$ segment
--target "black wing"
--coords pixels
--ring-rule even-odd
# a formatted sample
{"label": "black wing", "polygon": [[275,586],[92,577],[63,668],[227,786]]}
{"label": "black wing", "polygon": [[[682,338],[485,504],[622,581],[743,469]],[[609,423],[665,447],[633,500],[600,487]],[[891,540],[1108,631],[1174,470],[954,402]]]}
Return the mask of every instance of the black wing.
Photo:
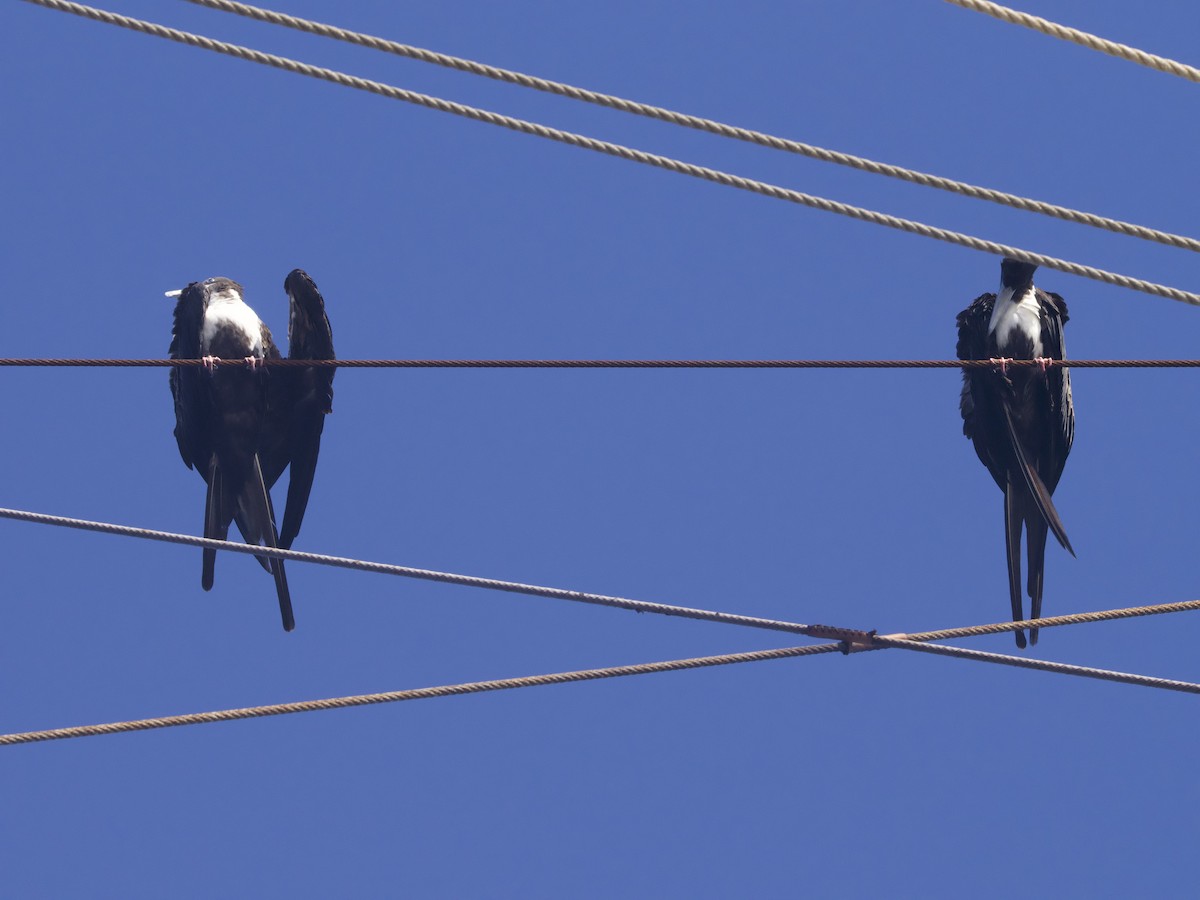
{"label": "black wing", "polygon": [[[264,476],[269,486],[274,484],[290,464],[289,486],[279,541],[280,547],[289,548],[299,532],[309,499],[319,453],[325,415],[332,412],[334,368],[296,368],[273,369],[276,376],[272,383],[269,423],[263,444]],[[285,279],[284,287],[289,297],[289,360],[335,360],[332,335],[322,295],[312,280],[303,270],[295,269]]]}
{"label": "black wing", "polygon": [[[973,368],[964,370],[960,401],[964,435],[972,440],[976,453],[1001,489],[1005,489],[1007,474],[1007,460],[996,452],[1006,438],[1001,429],[1003,423],[993,385],[989,383],[990,371]],[[985,293],[977,298],[957,316],[958,336],[956,355],[961,360],[977,360],[990,358],[987,348],[988,327],[996,297],[994,293]]]}
{"label": "black wing", "polygon": [[[198,367],[172,368],[169,373],[170,388],[174,399],[176,422],[174,432],[182,459],[189,468],[196,467],[207,480],[211,448],[208,436],[208,419],[211,407],[211,401],[200,377],[201,373]],[[193,282],[183,290],[175,305],[173,333],[168,355],[173,359],[199,359],[201,355],[201,328],[205,307],[205,293],[198,283]]]}
{"label": "black wing", "polygon": [[[1073,445],[1075,422],[1069,369],[1062,367],[1054,367],[1046,371],[1051,408],[1055,426],[1051,434],[1050,458],[1042,474],[1048,490],[1054,491],[1065,467],[1065,461]],[[1037,291],[1047,312],[1043,341],[1047,357],[1066,360],[1064,330],[1063,326],[1070,319],[1065,301],[1059,294]]]}

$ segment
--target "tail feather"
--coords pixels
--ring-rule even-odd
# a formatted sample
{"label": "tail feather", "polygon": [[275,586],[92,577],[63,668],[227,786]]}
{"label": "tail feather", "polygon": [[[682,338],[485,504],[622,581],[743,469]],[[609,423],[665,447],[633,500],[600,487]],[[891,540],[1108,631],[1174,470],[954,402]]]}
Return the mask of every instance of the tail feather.
{"label": "tail feather", "polygon": [[286,504],[280,535],[280,546],[288,549],[298,535],[306,509],[314,478],[320,447],[319,443],[325,415],[321,414],[315,423],[309,423],[311,432],[302,439],[294,439]]}
{"label": "tail feather", "polygon": [[1009,438],[1017,459],[1022,478],[1038,511],[1060,544],[1074,557],[1075,553],[1066,534],[1064,526],[1052,501],[1050,493],[1040,477],[1027,458],[1022,442],[1018,437],[1008,403],[1003,403],[1005,420]]}
{"label": "tail feather", "polygon": [[[246,543],[256,544],[258,541],[252,540],[247,536],[250,534],[251,528],[245,516],[240,507],[235,515],[234,520]],[[263,556],[255,556],[255,558],[266,572],[270,573],[271,569],[269,557]]]}
{"label": "tail feather", "polygon": [[[205,510],[204,537],[217,540],[226,540],[230,520],[226,511],[229,505],[225,493],[225,481],[215,456],[210,461],[207,481],[208,485]],[[205,547],[202,551],[202,588],[208,592],[214,584],[216,551]]]}
{"label": "tail feather", "polygon": [[[1021,500],[1022,491],[1019,483],[1014,483],[1010,473],[1004,496],[1006,552],[1012,618],[1014,622],[1023,620],[1023,599],[1021,589],[1020,543],[1023,519],[1023,504]],[[1023,630],[1016,630],[1014,634],[1017,647],[1023,650],[1026,646],[1026,638]]]}
{"label": "tail feather", "polygon": [[[251,468],[237,501],[240,514],[245,524],[243,535],[249,543],[257,544],[262,543],[269,547],[275,548],[278,543],[270,497],[265,485],[259,460],[256,454],[252,460]],[[274,578],[284,631],[292,631],[295,626],[293,611],[283,560],[267,557],[269,570]]]}
{"label": "tail feather", "polygon": [[[1047,539],[1047,523],[1038,516],[1031,516],[1026,520],[1027,532],[1027,555],[1029,568],[1027,589],[1031,602],[1031,619],[1037,619],[1041,617],[1044,574],[1045,547]],[[1030,628],[1029,633],[1030,643],[1036,645],[1038,638],[1038,628]]]}

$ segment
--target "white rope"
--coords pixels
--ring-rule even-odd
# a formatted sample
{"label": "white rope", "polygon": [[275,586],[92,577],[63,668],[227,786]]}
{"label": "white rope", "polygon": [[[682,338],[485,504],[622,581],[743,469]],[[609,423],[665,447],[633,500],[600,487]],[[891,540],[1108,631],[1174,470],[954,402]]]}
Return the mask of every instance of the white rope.
{"label": "white rope", "polygon": [[475,120],[716,183],[996,255],[1006,256],[1066,273],[1194,305],[1200,307],[1200,295],[1186,291],[968,235],[750,179],[488,111],[293,60],[63,0],[23,0],[27,2],[261,64]]}
{"label": "white rope", "polygon": [[982,13],[1010,23],[1015,24],[1162,72],[1184,78],[1193,82],[1200,82],[1200,69],[1171,59],[1146,52],[1131,46],[1108,40],[1081,30],[1066,26],[986,0],[946,0],[957,6]]}
{"label": "white rope", "polygon": [[446,54],[231,0],[186,0],[194,4],[428,63],[730,138],[921,185],[1175,247],[1200,252],[1200,240],[955,180],[708,119]]}

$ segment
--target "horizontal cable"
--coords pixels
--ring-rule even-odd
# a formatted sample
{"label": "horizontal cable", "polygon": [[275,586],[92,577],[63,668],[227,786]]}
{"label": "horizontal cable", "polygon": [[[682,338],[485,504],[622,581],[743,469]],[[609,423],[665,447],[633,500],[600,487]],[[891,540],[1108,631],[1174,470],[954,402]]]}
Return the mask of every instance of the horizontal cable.
{"label": "horizontal cable", "polygon": [[840,650],[840,644],[823,644],[796,647],[539,675],[425,688],[251,707],[57,729],[0,735],[0,745],[10,745],[244,719],[432,698],[683,670],[822,654]]}
{"label": "horizontal cable", "polygon": [[1053,37],[1068,41],[1169,74],[1184,78],[1193,82],[1200,82],[1200,69],[1168,58],[1148,53],[1139,49],[1102,38],[1093,34],[1063,25],[986,0],[947,0],[952,4],[989,15],[1000,20],[1032,29]]}
{"label": "horizontal cable", "polygon": [[873,639],[878,646],[904,649],[939,655],[1088,678],[1195,694],[1200,694],[1200,684],[1056,662],[974,650],[946,645],[925,643],[888,637],[877,637]]}
{"label": "horizontal cable", "polygon": [[598,594],[367,561],[193,536],[18,510],[0,508],[0,518],[213,549],[417,579],[627,609],[642,613],[650,613],[801,634],[808,634],[808,626],[802,624]]}
{"label": "horizontal cable", "polygon": [[[267,359],[258,361],[257,366],[292,368],[408,368],[428,369],[537,368],[562,369],[838,369],[971,369],[996,367],[993,360],[917,360],[884,359],[870,360],[771,359],[691,359],[669,360],[640,359],[396,359],[325,360]],[[0,358],[0,367],[82,367],[191,368],[205,365],[200,359]],[[1152,359],[1066,360],[1050,359],[1046,367],[1079,368],[1200,368],[1200,359]],[[1038,360],[1008,358],[1006,365],[1016,368],[1039,366]],[[219,367],[245,367],[244,359],[216,359],[213,365]]]}
{"label": "horizontal cable", "polygon": [[264,65],[520,132],[719,184],[996,255],[1009,257],[1047,268],[1200,307],[1200,295],[1186,291],[933,226],[666,157],[396,87],[176,29],[63,0],[23,0],[30,3]]}
{"label": "horizontal cable", "polygon": [[453,56],[231,0],[187,0],[195,4],[429,63],[589,103],[803,156],[1052,217],[1197,252],[1200,248],[1200,240],[930,174],[655,106]]}

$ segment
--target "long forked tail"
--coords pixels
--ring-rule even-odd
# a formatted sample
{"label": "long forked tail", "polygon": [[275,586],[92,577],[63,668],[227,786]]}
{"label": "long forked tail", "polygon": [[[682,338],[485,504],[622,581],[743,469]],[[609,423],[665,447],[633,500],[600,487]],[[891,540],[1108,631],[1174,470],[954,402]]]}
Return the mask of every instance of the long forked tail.
{"label": "long forked tail", "polygon": [[[247,542],[255,544],[262,543],[274,549],[278,543],[271,502],[263,479],[261,467],[257,454],[252,457],[252,465],[238,498],[239,525],[244,522],[243,534]],[[274,579],[284,631],[292,631],[295,626],[293,611],[283,560],[268,558],[268,567]]]}
{"label": "long forked tail", "polygon": [[1027,458],[1023,445],[1017,434],[1008,404],[1004,402],[1003,406],[1008,437],[1013,448],[1024,483],[1031,498],[1042,518],[1063,548],[1075,557],[1075,553],[1066,534],[1064,525],[1052,501],[1050,493],[1042,480]]}
{"label": "long forked tail", "polygon": [[[1045,548],[1048,534],[1047,522],[1039,516],[1033,515],[1026,519],[1027,535],[1027,555],[1029,568],[1027,589],[1031,602],[1031,619],[1037,619],[1041,617],[1044,571]],[[1038,628],[1030,628],[1029,633],[1030,643],[1036,645],[1038,640]]]}
{"label": "long forked tail", "polygon": [[[1004,494],[1006,553],[1012,620],[1017,621],[1024,620],[1021,587],[1020,543],[1026,503],[1022,501],[1025,494],[1022,482],[1013,480],[1013,476],[1010,471]],[[1014,634],[1017,647],[1023,649],[1027,646],[1024,631],[1017,630]]]}
{"label": "long forked tail", "polygon": [[[219,540],[227,539],[230,516],[226,514],[229,505],[226,497],[223,475],[214,455],[209,463],[203,536],[207,538]],[[202,588],[206,591],[210,591],[214,583],[216,551],[205,547],[202,552]]]}

